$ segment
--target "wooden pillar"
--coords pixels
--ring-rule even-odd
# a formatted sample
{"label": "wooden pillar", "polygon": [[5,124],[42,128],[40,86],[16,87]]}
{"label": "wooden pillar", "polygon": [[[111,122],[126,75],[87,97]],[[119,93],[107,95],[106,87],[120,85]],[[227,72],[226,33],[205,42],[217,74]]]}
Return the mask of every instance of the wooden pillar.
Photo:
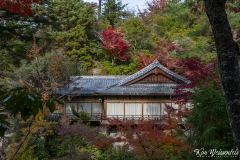
{"label": "wooden pillar", "polygon": [[124,119],[125,117],[125,102],[123,103],[124,105]]}
{"label": "wooden pillar", "polygon": [[162,115],[162,110],[163,106],[162,108],[162,103],[160,102],[159,101],[160,105],[160,118]]}
{"label": "wooden pillar", "polygon": [[93,107],[92,106],[92,102],[90,103],[91,107],[91,111],[90,112],[92,118],[93,116],[93,112],[92,114]]}
{"label": "wooden pillar", "polygon": [[103,98],[104,110],[104,115],[106,118],[107,114],[107,97],[105,97]]}

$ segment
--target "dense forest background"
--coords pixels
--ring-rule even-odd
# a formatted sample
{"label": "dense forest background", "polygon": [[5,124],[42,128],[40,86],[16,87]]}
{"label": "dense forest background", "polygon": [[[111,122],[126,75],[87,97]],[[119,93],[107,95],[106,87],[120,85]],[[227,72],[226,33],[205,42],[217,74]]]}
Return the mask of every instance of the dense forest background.
{"label": "dense forest background", "polygon": [[[176,0],[168,1],[160,1],[154,0],[146,3],[147,9],[135,11],[131,10],[127,10],[127,4],[122,4],[120,0],[116,0],[102,1],[101,12],[100,14],[98,4],[72,0],[67,2],[63,1],[43,1],[33,4],[32,9],[32,14],[28,16],[22,16],[7,10],[1,10],[1,60],[0,68],[2,77],[4,75],[1,71],[16,71],[12,68],[31,64],[32,59],[28,56],[27,51],[31,50],[33,42],[40,48],[38,56],[45,57],[51,54],[57,54],[78,62],[81,70],[82,74],[103,74],[120,75],[133,73],[152,62],[156,57],[163,64],[171,69],[176,69],[175,64],[178,58],[183,58],[195,56],[206,62],[216,58],[215,47],[210,25],[202,4],[193,0],[180,1]],[[238,3],[229,1],[227,10],[232,29],[236,40],[238,39],[239,23]],[[111,26],[114,27],[112,31],[107,27]],[[114,42],[108,43],[111,39],[115,39]],[[112,53],[121,50],[120,53]],[[104,34],[101,33],[108,32]]]}
{"label": "dense forest background", "polygon": [[[94,3],[88,3],[81,0],[39,0],[30,1],[26,0],[25,3],[32,4],[25,9],[23,3],[10,4],[15,2],[0,4],[0,86],[1,106],[0,113],[1,159],[8,159],[135,159],[196,159],[195,148],[230,150],[236,149],[230,128],[219,78],[219,74],[216,64],[217,55],[211,27],[206,13],[206,9],[202,1],[196,0],[147,0],[145,10],[129,10],[127,4],[122,4],[121,0],[102,0],[101,5]],[[74,80],[68,77],[75,75],[126,75],[134,73],[154,61],[155,59],[168,68],[180,74],[184,74],[192,82],[183,86],[179,85],[176,89],[177,93],[175,99],[181,105],[191,98],[194,108],[190,111],[178,113],[167,107],[167,115],[164,120],[167,125],[153,130],[156,126],[151,122],[143,122],[137,127],[132,124],[125,124],[125,128],[119,125],[118,129],[124,134],[125,140],[120,137],[114,139],[104,134],[98,129],[90,127],[86,122],[89,118],[85,112],[75,113],[78,118],[73,125],[65,113],[58,120],[47,116],[56,109],[63,110],[61,101],[63,96],[56,95],[56,89],[70,85]],[[235,42],[239,43],[240,20],[239,11],[240,3],[235,0],[228,0],[225,6]],[[186,118],[186,130],[180,130],[175,120],[176,116]],[[126,142],[126,147],[120,148],[112,147],[115,142]],[[186,88],[190,88],[195,92],[184,92]],[[237,156],[228,157],[236,160]],[[114,126],[119,122],[112,121]],[[163,130],[171,131],[171,135]],[[132,135],[138,135],[134,139]],[[225,157],[218,157],[219,160]]]}

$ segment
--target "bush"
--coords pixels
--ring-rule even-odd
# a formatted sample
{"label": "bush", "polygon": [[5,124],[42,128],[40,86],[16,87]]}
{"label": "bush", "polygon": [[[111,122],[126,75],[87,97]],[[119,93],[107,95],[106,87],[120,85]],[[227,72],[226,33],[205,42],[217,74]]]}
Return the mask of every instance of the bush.
{"label": "bush", "polygon": [[111,148],[107,150],[99,150],[95,148],[93,148],[92,151],[93,154],[97,159],[102,160],[111,160],[109,159],[118,160],[136,160],[138,159],[136,155],[135,155],[130,152],[122,150],[124,149],[118,148]]}

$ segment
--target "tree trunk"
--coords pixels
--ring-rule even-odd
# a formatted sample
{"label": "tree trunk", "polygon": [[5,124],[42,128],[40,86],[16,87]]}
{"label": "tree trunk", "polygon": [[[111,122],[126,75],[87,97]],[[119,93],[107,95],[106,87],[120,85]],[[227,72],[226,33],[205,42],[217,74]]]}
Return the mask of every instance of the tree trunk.
{"label": "tree trunk", "polygon": [[99,0],[98,7],[98,21],[100,18],[101,14],[102,0]]}
{"label": "tree trunk", "polygon": [[223,90],[223,94],[225,99],[228,116],[235,141],[237,145],[239,152],[240,150],[240,74],[238,62],[239,51],[238,46],[233,39],[226,12],[225,11],[225,6],[226,0],[204,0],[205,5],[208,18],[209,18],[214,36],[216,47],[221,80]]}

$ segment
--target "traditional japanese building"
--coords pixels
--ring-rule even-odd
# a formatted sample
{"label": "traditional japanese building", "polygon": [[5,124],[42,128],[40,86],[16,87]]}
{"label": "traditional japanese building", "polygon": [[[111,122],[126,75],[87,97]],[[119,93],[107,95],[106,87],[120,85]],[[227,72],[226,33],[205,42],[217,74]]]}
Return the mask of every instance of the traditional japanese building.
{"label": "traditional japanese building", "polygon": [[68,114],[72,114],[71,107],[74,106],[77,111],[84,110],[94,119],[103,119],[113,117],[121,119],[158,119],[164,114],[165,105],[170,105],[176,109],[180,107],[172,101],[173,89],[177,84],[184,83],[190,83],[187,79],[171,71],[159,63],[156,59],[153,63],[139,71],[131,75],[121,76],[85,76],[73,77],[75,80],[72,86],[68,87],[68,89],[64,91],[67,96],[65,103],[66,110]]}

